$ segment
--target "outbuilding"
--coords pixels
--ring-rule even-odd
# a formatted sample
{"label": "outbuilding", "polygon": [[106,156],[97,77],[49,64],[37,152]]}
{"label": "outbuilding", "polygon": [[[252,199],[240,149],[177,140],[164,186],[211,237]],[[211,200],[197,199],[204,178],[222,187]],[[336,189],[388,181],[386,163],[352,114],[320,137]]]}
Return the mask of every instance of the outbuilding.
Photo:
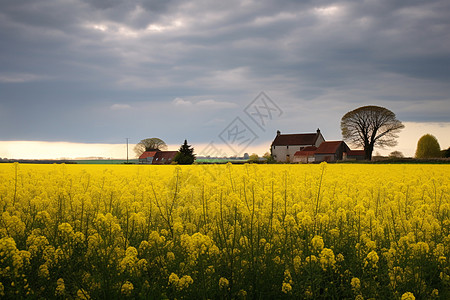
{"label": "outbuilding", "polygon": [[144,151],[139,157],[139,163],[144,164],[152,164],[154,157],[158,151]]}
{"label": "outbuilding", "polygon": [[155,155],[153,159],[152,164],[156,165],[167,164],[171,164],[173,161],[178,151],[158,151]]}
{"label": "outbuilding", "polygon": [[334,162],[338,160],[342,160],[345,153],[351,150],[349,148],[344,141],[325,141],[315,150],[314,154],[315,162]]}
{"label": "outbuilding", "polygon": [[315,150],[318,148],[314,146],[309,146],[304,148],[303,149],[303,150],[298,151],[294,154],[293,161],[295,163],[310,163],[315,161]]}

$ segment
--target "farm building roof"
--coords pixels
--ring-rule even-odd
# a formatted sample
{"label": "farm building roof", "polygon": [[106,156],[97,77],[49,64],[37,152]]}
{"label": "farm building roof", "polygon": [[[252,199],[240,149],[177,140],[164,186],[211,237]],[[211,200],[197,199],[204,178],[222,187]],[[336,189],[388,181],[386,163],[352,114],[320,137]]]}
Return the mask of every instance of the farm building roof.
{"label": "farm building roof", "polygon": [[157,152],[158,151],[146,151],[140,155],[139,158],[140,159],[145,159],[149,157],[154,157]]}
{"label": "farm building roof", "polygon": [[320,133],[305,133],[303,134],[280,134],[276,136],[272,144],[274,146],[296,145],[313,145],[318,137]]}
{"label": "farm building roof", "polygon": [[317,149],[316,148],[315,154],[332,154],[336,153],[339,147],[343,144],[345,145],[346,144],[342,141],[323,141]]}
{"label": "farm building roof", "polygon": [[303,150],[298,151],[293,155],[295,156],[313,156],[315,154],[315,150],[318,148],[314,146],[308,146],[302,149]]}
{"label": "farm building roof", "polygon": [[179,151],[158,151],[155,155],[153,160],[152,163],[153,164],[166,164],[172,162],[178,152]]}

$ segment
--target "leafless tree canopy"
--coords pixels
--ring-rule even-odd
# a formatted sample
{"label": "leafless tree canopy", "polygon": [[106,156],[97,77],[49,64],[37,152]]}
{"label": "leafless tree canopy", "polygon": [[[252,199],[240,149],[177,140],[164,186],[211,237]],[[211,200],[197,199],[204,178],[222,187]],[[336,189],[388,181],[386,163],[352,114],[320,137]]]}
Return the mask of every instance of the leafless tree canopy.
{"label": "leafless tree canopy", "polygon": [[396,138],[398,138],[397,132],[398,134],[405,126],[398,120],[393,112],[383,107],[375,106],[363,106],[347,113],[341,118],[341,127],[343,139],[352,145],[364,147],[366,159],[371,159],[372,153],[375,146],[384,147],[391,147],[397,144]]}
{"label": "leafless tree canopy", "polygon": [[166,143],[162,140],[158,138],[148,138],[140,141],[134,148],[134,150],[137,156],[140,156],[143,152],[148,151],[166,150],[168,148],[167,147]]}

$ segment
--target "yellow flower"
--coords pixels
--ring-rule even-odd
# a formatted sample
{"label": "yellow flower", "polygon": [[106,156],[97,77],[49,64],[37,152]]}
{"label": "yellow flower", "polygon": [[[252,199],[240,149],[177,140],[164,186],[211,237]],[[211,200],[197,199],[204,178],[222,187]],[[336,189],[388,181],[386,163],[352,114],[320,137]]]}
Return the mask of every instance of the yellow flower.
{"label": "yellow flower", "polygon": [[433,298],[437,298],[439,295],[439,293],[438,289],[433,289],[431,293],[431,297]]}
{"label": "yellow flower", "polygon": [[279,256],[275,256],[277,257],[273,258],[274,263],[279,264],[281,264],[281,258]]}
{"label": "yellow flower", "polygon": [[414,247],[415,254],[418,255],[418,256],[427,254],[429,251],[429,245],[427,243],[421,242],[419,242],[415,244]]}
{"label": "yellow flower", "polygon": [[284,272],[284,281],[292,284],[293,283],[292,281],[292,277],[290,272],[287,268]]}
{"label": "yellow flower", "polygon": [[336,262],[335,257],[335,256],[332,250],[328,248],[324,248],[321,252],[319,257],[321,266],[325,270],[328,268],[332,268],[334,267]]}
{"label": "yellow flower", "polygon": [[401,297],[401,300],[415,300],[415,295],[414,297],[413,293],[409,292],[404,293]]}
{"label": "yellow flower", "polygon": [[214,273],[215,271],[215,269],[213,265],[210,265],[210,267],[209,265],[205,271],[206,274],[210,275]]}
{"label": "yellow flower", "polygon": [[229,283],[228,279],[227,279],[223,277],[222,276],[219,280],[219,287],[222,289],[227,289],[229,285]]}
{"label": "yellow flower", "polygon": [[290,293],[292,291],[292,287],[289,283],[283,282],[282,287],[282,292],[286,294]]}
{"label": "yellow flower", "polygon": [[84,300],[86,300],[91,299],[91,298],[87,292],[83,289],[78,289],[77,294],[77,299]]}
{"label": "yellow flower", "polygon": [[371,250],[375,250],[376,248],[376,242],[374,241],[368,240],[366,243],[366,245],[367,249]]}
{"label": "yellow flower", "polygon": [[363,266],[367,267],[368,266],[372,268],[377,268],[377,265],[379,258],[377,254],[373,249],[367,256],[365,259],[365,265]]}
{"label": "yellow flower", "polygon": [[294,270],[297,273],[299,273],[301,269],[301,259],[298,255],[296,256],[295,256],[293,260]]}
{"label": "yellow flower", "polygon": [[188,288],[193,282],[193,280],[190,275],[185,275],[183,276],[182,276],[178,283],[178,289],[181,290]]}
{"label": "yellow flower", "polygon": [[306,298],[309,299],[311,299],[313,296],[313,294],[311,290],[311,287],[310,286],[305,289],[305,293],[304,293]]}
{"label": "yellow flower", "polygon": [[358,292],[360,290],[361,286],[361,284],[359,278],[355,277],[353,277],[351,281],[352,290],[355,290],[353,291]]}
{"label": "yellow flower", "polygon": [[313,248],[313,249],[317,251],[317,252],[321,251],[324,247],[324,243],[322,237],[317,235],[312,239],[311,243]]}
{"label": "yellow flower", "polygon": [[169,277],[169,281],[168,279],[169,284],[176,285],[177,285],[179,281],[179,276],[178,278],[177,274],[173,273],[171,273]]}
{"label": "yellow flower", "polygon": [[48,266],[45,264],[44,264],[40,266],[39,269],[38,273],[40,277],[47,279],[49,279],[50,275],[49,273]]}
{"label": "yellow flower", "polygon": [[175,254],[173,252],[169,251],[170,252],[167,252],[166,256],[168,261],[172,261],[175,260]]}
{"label": "yellow flower", "polygon": [[309,263],[316,263],[318,261],[316,256],[315,255],[311,255],[311,256],[306,257],[306,262]]}
{"label": "yellow flower", "polygon": [[61,278],[60,277],[57,281],[57,286],[55,291],[55,295],[57,296],[61,296],[64,295],[65,291],[65,287],[64,280]]}
{"label": "yellow flower", "polygon": [[122,285],[121,289],[121,293],[124,295],[129,296],[132,294],[134,287],[132,283],[128,281],[127,281]]}

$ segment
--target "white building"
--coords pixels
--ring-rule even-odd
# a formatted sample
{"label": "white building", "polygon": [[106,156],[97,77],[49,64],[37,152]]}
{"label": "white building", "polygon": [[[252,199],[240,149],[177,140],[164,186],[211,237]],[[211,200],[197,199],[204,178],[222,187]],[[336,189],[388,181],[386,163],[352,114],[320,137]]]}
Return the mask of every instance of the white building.
{"label": "white building", "polygon": [[316,133],[290,134],[281,134],[281,132],[277,130],[277,135],[274,140],[271,146],[271,152],[274,159],[279,162],[293,162],[294,154],[298,151],[302,151],[305,147],[312,146],[319,147],[321,143],[325,141],[319,129],[317,129]]}

